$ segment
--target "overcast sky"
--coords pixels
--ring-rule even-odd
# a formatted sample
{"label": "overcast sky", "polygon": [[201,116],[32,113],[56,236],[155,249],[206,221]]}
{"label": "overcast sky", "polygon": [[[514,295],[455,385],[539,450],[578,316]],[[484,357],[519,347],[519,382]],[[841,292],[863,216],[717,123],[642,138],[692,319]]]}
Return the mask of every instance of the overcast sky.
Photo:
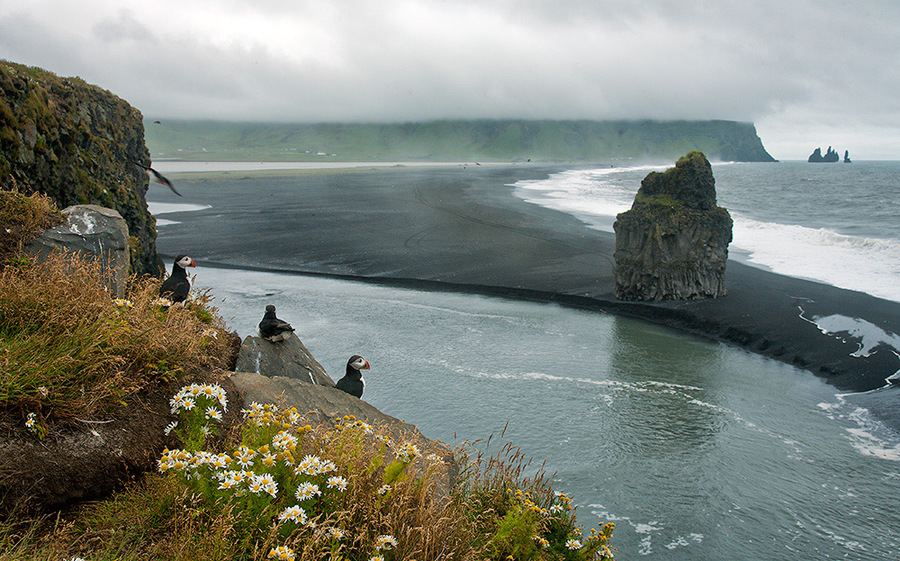
{"label": "overcast sky", "polygon": [[297,122],[324,121],[402,121],[453,118],[627,119],[724,119],[754,122],[767,150],[778,159],[804,159],[817,146],[848,149],[854,159],[900,159],[900,1],[701,0],[379,0],[1,0],[0,5],[0,58],[44,68],[62,76],[79,76],[122,97],[148,117]]}

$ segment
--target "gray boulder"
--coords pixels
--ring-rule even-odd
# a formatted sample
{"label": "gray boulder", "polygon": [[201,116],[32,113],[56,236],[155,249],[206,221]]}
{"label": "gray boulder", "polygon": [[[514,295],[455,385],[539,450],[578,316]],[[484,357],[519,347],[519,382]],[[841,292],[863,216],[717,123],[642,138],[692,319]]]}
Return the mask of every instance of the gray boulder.
{"label": "gray boulder", "polygon": [[76,205],[65,208],[62,212],[66,217],[66,223],[49,229],[26,246],[26,251],[40,260],[45,258],[56,249],[80,253],[102,261],[103,270],[108,280],[110,290],[118,298],[124,298],[126,282],[129,272],[130,254],[128,225],[122,216],[115,210],[95,205]]}
{"label": "gray boulder", "polygon": [[614,227],[616,235],[615,258],[615,296],[620,300],[639,301],[712,298],[726,295],[725,274],[729,243],[732,239],[732,220],[727,210],[717,205],[712,168],[702,152],[691,152],[679,160],[674,167],[664,173],[652,172],[643,181],[630,210],[618,215]]}
{"label": "gray boulder", "polygon": [[248,408],[252,402],[277,404],[286,407],[296,407],[301,414],[314,411],[323,417],[329,419],[352,415],[357,419],[372,424],[386,423],[394,429],[409,433],[417,438],[425,438],[415,426],[383,413],[373,406],[364,401],[332,387],[314,384],[301,380],[281,376],[269,377],[255,373],[238,371],[231,374],[229,379],[242,394],[244,408]]}
{"label": "gray boulder", "polygon": [[296,379],[314,385],[335,387],[335,383],[328,375],[322,365],[316,361],[298,337],[291,337],[282,342],[272,343],[259,337],[247,336],[242,343],[235,370],[241,372],[253,372],[270,378],[277,376]]}
{"label": "gray boulder", "polygon": [[415,444],[423,455],[435,454],[443,459],[445,470],[441,470],[437,493],[448,496],[459,473],[459,466],[454,454],[446,443],[428,438],[415,426],[383,413],[373,406],[336,388],[313,384],[295,379],[278,376],[271,378],[253,372],[234,372],[227,379],[242,396],[243,408],[247,410],[254,401],[261,404],[272,403],[285,408],[296,407],[298,412],[318,422],[334,424],[340,421],[343,416],[351,415],[362,422],[388,430],[395,441]]}

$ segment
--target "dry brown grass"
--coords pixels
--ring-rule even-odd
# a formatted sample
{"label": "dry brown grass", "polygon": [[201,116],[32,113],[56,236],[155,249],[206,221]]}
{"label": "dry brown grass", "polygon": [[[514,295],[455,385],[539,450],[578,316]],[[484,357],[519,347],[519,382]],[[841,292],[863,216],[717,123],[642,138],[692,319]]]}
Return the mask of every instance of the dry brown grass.
{"label": "dry brown grass", "polygon": [[151,278],[132,279],[127,291],[131,305],[116,302],[108,291],[101,267],[96,261],[57,251],[46,262],[6,267],[0,274],[0,398],[0,408],[41,412],[42,417],[64,418],[75,415],[92,415],[112,406],[126,396],[139,391],[154,380],[176,378],[185,373],[221,368],[231,355],[224,324],[205,294],[186,307],[176,306],[166,310],[153,303],[158,292],[159,280]]}
{"label": "dry brown grass", "polygon": [[24,244],[32,240],[45,230],[64,221],[62,214],[58,211],[54,202],[48,196],[37,193],[27,196],[21,194],[15,191],[0,190],[0,268],[12,257],[18,254]]}

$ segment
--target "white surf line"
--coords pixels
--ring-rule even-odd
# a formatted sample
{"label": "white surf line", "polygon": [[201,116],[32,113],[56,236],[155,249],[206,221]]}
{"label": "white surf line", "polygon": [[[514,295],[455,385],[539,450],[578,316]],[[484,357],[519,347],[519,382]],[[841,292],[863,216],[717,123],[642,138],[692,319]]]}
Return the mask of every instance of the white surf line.
{"label": "white surf line", "polygon": [[815,325],[823,334],[837,338],[847,343],[849,338],[857,339],[858,349],[849,355],[855,357],[869,357],[880,344],[884,344],[892,348],[892,352],[899,357],[900,345],[900,336],[886,331],[866,320],[837,314],[826,316],[814,316],[810,319],[805,316],[805,312],[802,307],[798,306],[800,319]]}

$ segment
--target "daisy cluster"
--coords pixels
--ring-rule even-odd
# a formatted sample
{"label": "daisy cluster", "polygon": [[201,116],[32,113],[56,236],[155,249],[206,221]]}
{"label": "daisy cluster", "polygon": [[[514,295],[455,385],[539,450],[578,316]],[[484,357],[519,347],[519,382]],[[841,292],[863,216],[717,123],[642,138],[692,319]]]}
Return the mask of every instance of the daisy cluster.
{"label": "daisy cluster", "polygon": [[[342,430],[345,429],[359,429],[366,434],[373,434],[374,431],[372,426],[360,420],[358,420],[352,415],[347,415],[342,418],[338,424],[337,428]],[[377,435],[377,437],[386,438],[381,435]]]}
{"label": "daisy cluster", "polygon": [[171,299],[163,297],[157,297],[150,303],[153,305],[168,308],[174,305],[174,303]]}
{"label": "daisy cluster", "polygon": [[114,299],[112,304],[121,310],[134,308],[134,305],[132,301],[125,299]]}
{"label": "daisy cluster", "polygon": [[[206,384],[192,384],[184,387],[170,399],[171,413],[176,415],[181,411],[190,411],[199,405],[202,406],[208,403],[212,404],[217,402],[222,409],[223,413],[227,411],[227,400],[226,393],[222,387],[217,384],[208,385]],[[215,409],[213,404],[205,409],[208,416],[211,409]],[[217,420],[221,419],[220,413]]]}
{"label": "daisy cluster", "polygon": [[[237,502],[238,510],[251,517],[268,517],[281,535],[289,539],[295,531],[312,532],[329,540],[342,541],[346,532],[334,524],[344,515],[342,505],[351,489],[354,478],[341,472],[343,468],[330,458],[329,450],[341,450],[347,441],[357,445],[362,441],[383,445],[380,452],[382,458],[394,456],[394,463],[385,467],[378,494],[384,496],[392,491],[392,483],[402,480],[401,476],[412,462],[422,456],[419,448],[411,442],[393,446],[389,438],[380,436],[372,426],[351,416],[340,418],[331,431],[321,425],[315,430],[295,408],[281,409],[272,404],[251,403],[243,412],[246,419],[243,429],[243,442],[226,453],[215,453],[193,450],[187,445],[182,449],[165,450],[159,461],[159,472],[178,474],[187,484],[207,497],[209,505],[224,504],[220,499]],[[226,407],[224,392],[217,386],[192,385],[184,387],[171,400],[172,411],[178,413],[183,423],[200,422],[199,412],[211,407],[215,410]],[[389,533],[370,538],[376,558],[399,545],[397,539]],[[294,559],[295,553],[288,545],[295,545],[289,542],[269,550],[270,559]],[[432,454],[425,458],[429,462],[444,462],[439,456]]]}
{"label": "daisy cluster", "polygon": [[400,446],[396,451],[397,457],[405,463],[409,463],[416,457],[420,454],[418,447],[411,443],[407,443]]}
{"label": "daisy cluster", "polygon": [[209,421],[221,422],[227,409],[227,400],[226,393],[222,387],[217,384],[192,384],[184,387],[170,399],[171,413],[180,417],[179,421],[174,421],[167,426],[164,431],[166,435],[177,429],[177,434],[186,442],[203,444],[207,436],[217,430],[209,425]]}
{"label": "daisy cluster", "polygon": [[396,538],[391,535],[379,535],[375,541],[375,549],[379,551],[392,549],[398,546]]}

